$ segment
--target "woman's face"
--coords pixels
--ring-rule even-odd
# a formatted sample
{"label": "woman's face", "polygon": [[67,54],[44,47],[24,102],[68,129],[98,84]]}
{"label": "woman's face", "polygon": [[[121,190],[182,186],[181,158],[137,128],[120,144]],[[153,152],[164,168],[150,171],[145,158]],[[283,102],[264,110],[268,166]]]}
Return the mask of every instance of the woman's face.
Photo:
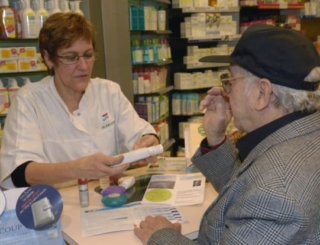
{"label": "woman's face", "polygon": [[70,46],[71,47],[58,49],[55,59],[58,61],[54,64],[47,56],[46,62],[49,67],[53,67],[55,72],[54,79],[56,87],[60,90],[65,90],[65,92],[70,92],[83,93],[85,90],[90,80],[91,75],[94,63],[94,50],[91,42],[89,42],[83,39],[79,39]]}

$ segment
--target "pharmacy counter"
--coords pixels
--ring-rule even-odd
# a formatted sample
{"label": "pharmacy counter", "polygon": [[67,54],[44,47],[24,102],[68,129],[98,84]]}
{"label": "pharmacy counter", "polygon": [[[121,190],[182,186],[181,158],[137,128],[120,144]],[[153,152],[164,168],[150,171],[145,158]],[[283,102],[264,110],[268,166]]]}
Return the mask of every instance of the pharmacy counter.
{"label": "pharmacy counter", "polygon": [[[141,241],[134,235],[133,231],[124,231],[109,233],[87,237],[82,237],[81,212],[81,208],[79,204],[78,186],[64,188],[59,190],[60,194],[62,195],[64,206],[61,218],[62,227],[64,239],[71,245],[79,244],[80,245],[119,244],[142,245]],[[198,231],[202,216],[205,211],[218,195],[209,183],[206,183],[204,202],[201,204],[189,206],[181,206],[179,209],[189,222],[182,224],[182,234],[191,239],[198,237]],[[89,181],[90,208],[102,208],[101,195],[95,191],[99,185],[98,181]],[[133,170],[126,171],[126,175],[140,176],[146,174],[146,168],[145,167]]]}

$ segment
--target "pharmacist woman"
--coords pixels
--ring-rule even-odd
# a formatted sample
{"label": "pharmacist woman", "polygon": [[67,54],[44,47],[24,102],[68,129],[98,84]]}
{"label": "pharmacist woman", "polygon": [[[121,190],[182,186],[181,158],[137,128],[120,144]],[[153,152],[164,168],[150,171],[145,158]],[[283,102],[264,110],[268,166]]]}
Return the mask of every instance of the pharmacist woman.
{"label": "pharmacist woman", "polygon": [[[41,54],[48,68],[49,75],[40,81],[23,86],[19,91],[9,110],[5,123],[0,160],[0,179],[2,187],[7,188],[22,187],[40,183],[53,185],[57,187],[69,186],[75,184],[78,178],[98,179],[110,175],[118,174],[127,169],[128,164],[113,168],[109,166],[122,162],[123,156],[112,157],[122,152],[143,147],[159,144],[154,128],[148,123],[139,117],[130,103],[121,91],[119,85],[111,81],[98,78],[91,79],[91,74],[95,59],[95,40],[93,26],[81,15],[74,13],[57,13],[50,16],[46,21],[39,35],[39,46]],[[155,162],[156,156],[144,160]]]}

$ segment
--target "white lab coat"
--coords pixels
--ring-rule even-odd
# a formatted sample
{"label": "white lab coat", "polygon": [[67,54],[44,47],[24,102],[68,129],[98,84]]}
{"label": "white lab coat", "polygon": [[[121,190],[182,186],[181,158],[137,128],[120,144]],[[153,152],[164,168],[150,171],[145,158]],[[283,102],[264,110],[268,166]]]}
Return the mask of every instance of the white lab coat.
{"label": "white lab coat", "polygon": [[129,101],[122,92],[119,85],[109,80],[97,78],[91,80],[80,102],[78,110],[70,113],[59,95],[54,85],[53,77],[49,76],[38,82],[26,85],[18,91],[16,98],[10,107],[5,124],[0,159],[0,183],[5,188],[13,188],[10,175],[16,167],[25,162],[29,161],[55,163],[77,159],[84,156],[99,152],[112,156],[123,152],[123,146],[128,150],[132,149],[134,142],[144,134],[155,133],[154,128],[147,122],[140,118]]}

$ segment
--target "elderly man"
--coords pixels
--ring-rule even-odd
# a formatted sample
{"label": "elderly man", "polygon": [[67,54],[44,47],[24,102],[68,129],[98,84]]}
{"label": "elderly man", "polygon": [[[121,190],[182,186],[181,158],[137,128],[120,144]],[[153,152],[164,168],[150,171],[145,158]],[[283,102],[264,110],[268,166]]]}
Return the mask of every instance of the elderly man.
{"label": "elderly man", "polygon": [[[203,124],[207,137],[202,142],[192,161],[219,193],[218,197],[205,213],[202,219],[197,244],[253,244],[282,244],[320,244],[320,111],[320,93],[318,89],[320,78],[320,58],[311,41],[302,34],[294,30],[258,24],[248,28],[238,42],[231,56],[211,56],[203,58],[202,62],[230,62],[230,72],[221,76],[222,87],[213,87],[200,105],[201,109],[206,109]],[[180,234],[180,225],[171,223],[162,217],[147,217],[134,231],[144,244],[193,244],[197,242],[189,240]],[[225,129],[233,115],[235,127],[248,134],[237,142],[236,148],[225,135]]]}

